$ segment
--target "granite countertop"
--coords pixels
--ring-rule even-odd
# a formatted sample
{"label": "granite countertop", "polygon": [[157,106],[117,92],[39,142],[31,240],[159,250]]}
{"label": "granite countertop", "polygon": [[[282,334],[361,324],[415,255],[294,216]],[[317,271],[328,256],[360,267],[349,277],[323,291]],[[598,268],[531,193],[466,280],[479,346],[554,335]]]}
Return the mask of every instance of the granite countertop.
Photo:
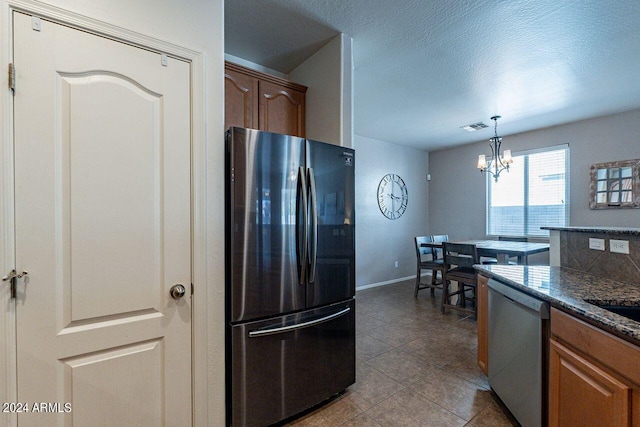
{"label": "granite countertop", "polygon": [[540,227],[541,229],[563,231],[576,232],[599,233],[615,234],[634,235],[640,235],[640,228],[622,227],[582,227],[578,226],[566,227],[557,227],[549,226],[551,227],[543,226],[545,227]]}
{"label": "granite countertop", "polygon": [[596,276],[579,271],[560,267],[512,265],[475,265],[476,269],[485,275],[529,294],[577,316],[636,345],[640,345],[640,323],[598,307],[590,302],[594,302],[607,305],[640,306],[640,283],[628,283]]}

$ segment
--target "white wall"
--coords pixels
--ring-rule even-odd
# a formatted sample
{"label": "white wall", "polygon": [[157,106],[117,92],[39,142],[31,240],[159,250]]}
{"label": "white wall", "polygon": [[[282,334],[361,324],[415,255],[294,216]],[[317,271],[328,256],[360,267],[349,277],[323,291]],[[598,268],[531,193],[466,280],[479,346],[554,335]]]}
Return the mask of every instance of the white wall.
{"label": "white wall", "polygon": [[[414,276],[416,265],[415,247],[413,238],[418,235],[429,235],[429,215],[428,203],[430,190],[426,178],[428,172],[429,156],[427,152],[357,135],[355,135],[356,165],[356,287],[360,288]],[[397,174],[404,180],[408,188],[409,200],[405,214],[397,220],[388,220],[381,212],[377,203],[377,188],[382,177],[389,173]],[[397,259],[399,267],[394,269],[394,263]]]}
{"label": "white wall", "polygon": [[[196,133],[206,131],[207,157],[207,181],[206,196],[209,201],[207,215],[207,253],[208,335],[208,412],[207,425],[224,425],[224,239],[224,222],[219,212],[219,201],[224,200],[223,121],[223,0],[191,0],[187,3],[165,0],[112,0],[108,1],[86,0],[44,0],[43,3],[111,24],[203,53],[205,57],[205,88],[204,105],[206,121],[205,129],[195,129]],[[5,20],[0,27],[2,51],[6,53],[3,64],[10,62],[7,48],[11,39]],[[3,0],[2,8],[8,11],[8,3]]]}
{"label": "white wall", "polygon": [[311,139],[327,142],[352,148],[352,66],[351,49],[352,39],[344,34],[340,34],[291,72],[289,76],[290,80],[308,87],[306,95],[306,136]]}
{"label": "white wall", "polygon": [[[640,209],[624,209],[590,210],[588,206],[590,175],[590,164],[611,161],[640,158],[640,144],[637,139],[640,134],[640,109],[628,112],[581,121],[515,135],[504,136],[503,147],[514,152],[562,144],[570,144],[570,226],[611,226],[640,227]],[[488,140],[477,143],[429,153],[429,166],[432,177],[430,189],[429,211],[430,227],[434,234],[449,234],[451,239],[485,238],[486,198],[485,180],[481,178],[476,166],[478,154],[489,153]]]}

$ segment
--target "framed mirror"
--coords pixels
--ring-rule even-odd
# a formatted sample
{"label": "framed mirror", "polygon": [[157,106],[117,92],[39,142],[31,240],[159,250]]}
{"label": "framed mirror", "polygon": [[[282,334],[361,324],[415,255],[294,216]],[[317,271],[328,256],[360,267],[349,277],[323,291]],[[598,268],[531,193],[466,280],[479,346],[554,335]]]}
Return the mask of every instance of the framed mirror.
{"label": "framed mirror", "polygon": [[589,208],[594,209],[627,208],[640,208],[640,159],[629,160],[592,164],[590,172],[590,197]]}

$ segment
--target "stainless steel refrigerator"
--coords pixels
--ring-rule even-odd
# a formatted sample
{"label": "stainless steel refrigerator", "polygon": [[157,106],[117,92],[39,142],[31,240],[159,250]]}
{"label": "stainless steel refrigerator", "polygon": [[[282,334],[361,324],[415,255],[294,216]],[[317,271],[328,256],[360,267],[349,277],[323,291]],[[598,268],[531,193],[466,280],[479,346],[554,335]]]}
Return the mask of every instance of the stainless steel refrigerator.
{"label": "stainless steel refrigerator", "polygon": [[226,135],[226,322],[227,424],[234,426],[266,426],[295,415],[337,394],[355,382],[355,270],[354,153],[352,149],[296,137],[242,128],[231,128]]}

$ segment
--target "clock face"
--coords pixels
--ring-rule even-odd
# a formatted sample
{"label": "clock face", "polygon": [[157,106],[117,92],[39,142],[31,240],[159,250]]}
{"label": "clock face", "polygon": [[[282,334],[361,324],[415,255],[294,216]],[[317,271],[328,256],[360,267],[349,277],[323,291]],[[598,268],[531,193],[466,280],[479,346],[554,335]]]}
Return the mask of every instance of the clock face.
{"label": "clock face", "polygon": [[403,215],[406,210],[408,202],[408,191],[405,183],[400,176],[393,174],[386,174],[379,183],[377,197],[379,207],[383,215],[392,220],[397,219]]}

